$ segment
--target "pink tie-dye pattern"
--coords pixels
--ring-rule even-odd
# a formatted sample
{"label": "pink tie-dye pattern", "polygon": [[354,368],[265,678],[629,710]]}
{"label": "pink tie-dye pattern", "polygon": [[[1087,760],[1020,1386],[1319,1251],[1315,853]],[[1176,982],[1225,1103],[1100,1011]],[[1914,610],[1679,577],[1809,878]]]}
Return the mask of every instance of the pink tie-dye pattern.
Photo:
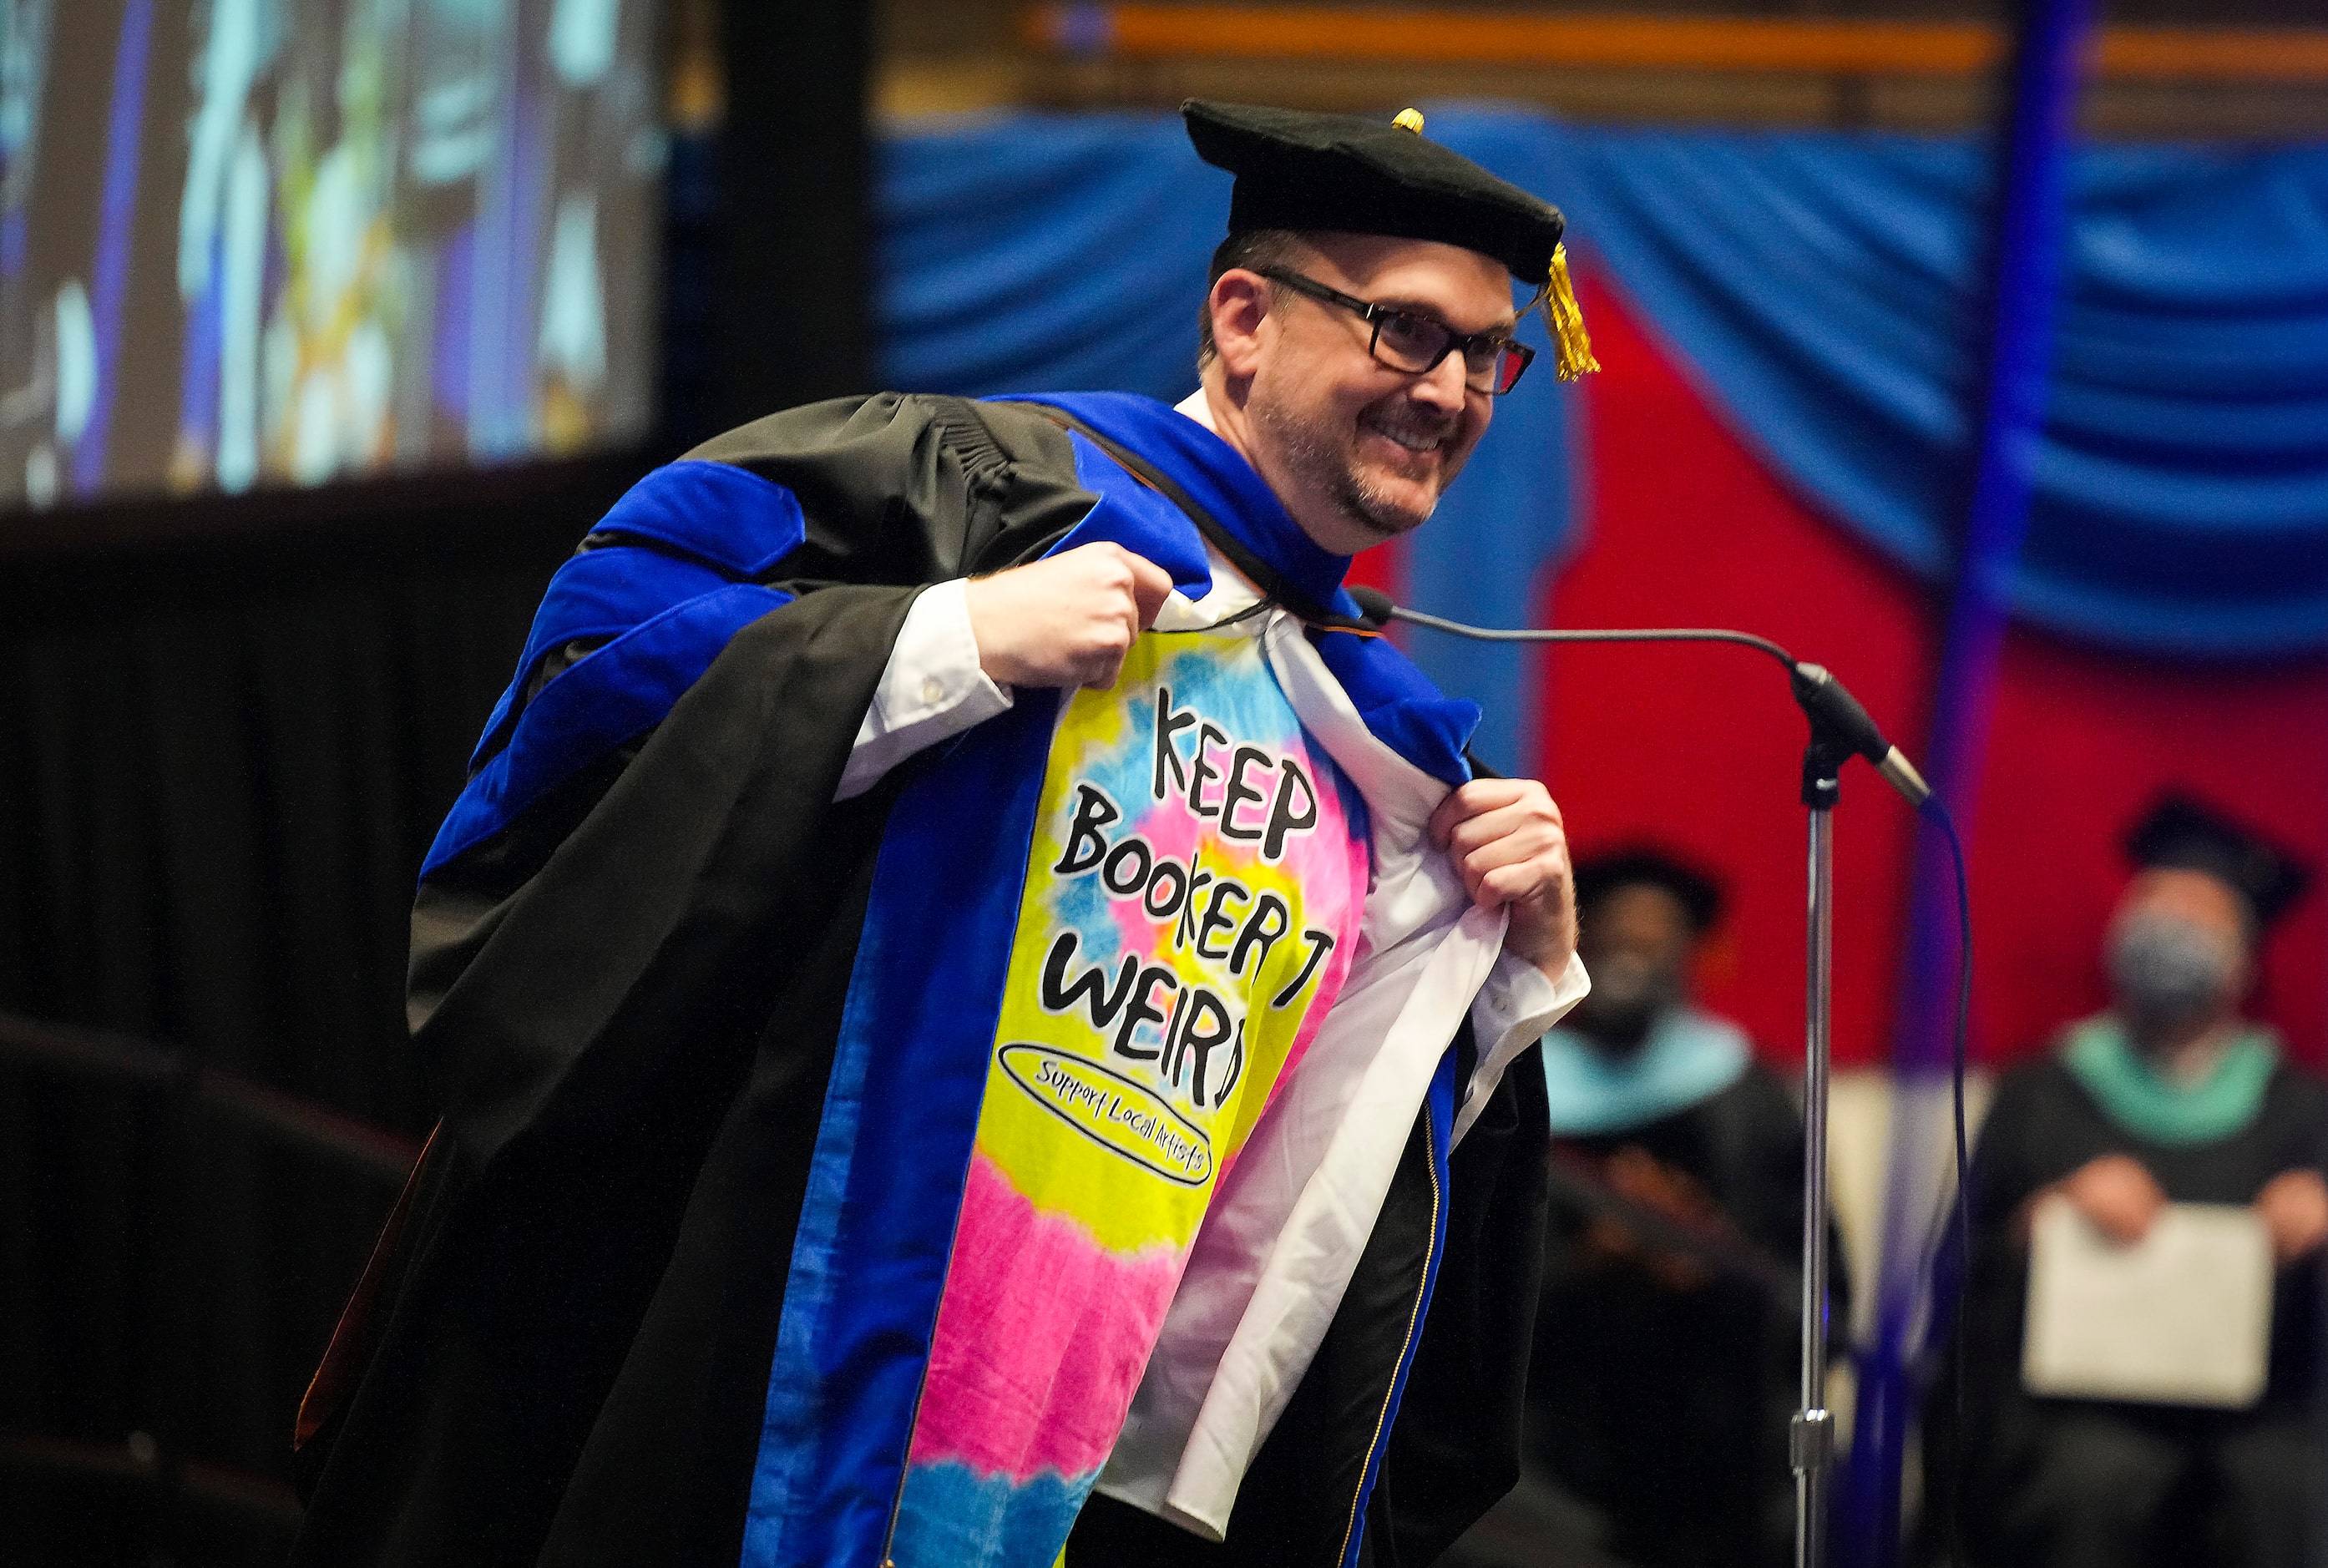
{"label": "pink tie-dye pattern", "polygon": [[1022,1481],[1043,1470],[1071,1477],[1096,1469],[1112,1449],[1186,1260],[1186,1250],[1155,1245],[1127,1256],[1109,1252],[1068,1216],[1039,1213],[983,1152],[974,1154],[910,1458],[914,1464],[952,1460]]}
{"label": "pink tie-dye pattern", "polygon": [[[981,1473],[1024,1483],[1042,1471],[1070,1478],[1096,1470],[1112,1450],[1188,1255],[1188,1247],[1152,1246],[1129,1255],[1112,1253],[1069,1216],[1038,1212],[1000,1165],[974,1152],[909,1455],[911,1465],[959,1461]],[[1320,785],[1317,830],[1287,845],[1283,866],[1309,893],[1308,921],[1337,934],[1286,1057],[1266,1090],[1265,1108],[1297,1067],[1338,995],[1352,961],[1370,868],[1369,846],[1355,837],[1323,758],[1311,763]],[[1193,817],[1178,798],[1152,805],[1135,823],[1159,859],[1187,863],[1201,844],[1214,869],[1232,873],[1250,858],[1206,838],[1214,824]],[[1122,951],[1158,958],[1170,943],[1177,919],[1150,920],[1134,898],[1113,901]],[[1233,1168],[1238,1150],[1225,1151],[1220,1175]]]}
{"label": "pink tie-dye pattern", "polygon": [[[953,1460],[1023,1483],[1042,1469],[1068,1478],[1096,1469],[1111,1451],[1187,1259],[1187,1248],[1149,1247],[1129,1256],[1111,1253],[1067,1216],[1038,1213],[991,1159],[974,1152],[910,1457],[914,1465]],[[1269,1095],[1272,1101],[1305,1053],[1347,973],[1355,942],[1355,911],[1344,910],[1336,923],[1342,937],[1323,965],[1315,996]],[[1345,831],[1339,835],[1353,891],[1366,886],[1368,852]],[[1221,1168],[1225,1177],[1239,1151],[1231,1151]]]}
{"label": "pink tie-dye pattern", "polygon": [[[1349,900],[1333,897],[1345,888],[1353,899],[1363,896],[1371,871],[1368,844],[1353,836],[1337,788],[1320,787],[1319,831],[1288,845],[1284,860],[1296,880],[1310,889],[1312,912],[1338,937],[1316,981],[1317,991],[1268,1095],[1272,1100],[1297,1066],[1338,994],[1351,961],[1358,922]],[[1135,829],[1152,847],[1157,856],[1187,865],[1200,843],[1198,822],[1169,801],[1137,819]],[[1112,913],[1122,951],[1152,959],[1162,953],[1178,925],[1177,916],[1159,921],[1149,917],[1135,898],[1113,901]],[[1346,859],[1341,878],[1308,876],[1312,863],[1338,855]],[[1229,1150],[1221,1163],[1223,1175],[1234,1163],[1237,1150]],[[1232,875],[1244,857],[1230,856],[1224,862]]]}
{"label": "pink tie-dye pattern", "polygon": [[[1335,911],[1334,926],[1338,940],[1321,967],[1312,1003],[1303,1017],[1281,1068],[1270,1086],[1263,1106],[1264,1113],[1294,1073],[1338,996],[1353,960],[1360,922],[1357,910],[1347,907]],[[1357,896],[1366,888],[1371,869],[1369,846],[1352,839],[1345,826],[1338,835],[1343,851],[1348,858],[1347,881],[1342,884]],[[1243,1150],[1231,1150],[1222,1161],[1217,1181],[1225,1178]],[[1338,805],[1331,813],[1338,828],[1344,821]],[[1333,846],[1328,844],[1323,853],[1334,853]]]}

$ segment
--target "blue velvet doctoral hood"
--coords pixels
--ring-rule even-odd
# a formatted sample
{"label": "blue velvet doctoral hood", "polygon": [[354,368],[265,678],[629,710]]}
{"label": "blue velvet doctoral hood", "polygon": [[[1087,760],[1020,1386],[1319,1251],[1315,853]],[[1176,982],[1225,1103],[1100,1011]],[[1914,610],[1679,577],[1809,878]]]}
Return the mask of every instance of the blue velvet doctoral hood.
{"label": "blue velvet doctoral hood", "polygon": [[[422,866],[424,879],[493,836],[559,783],[657,725],[743,626],[790,602],[793,595],[766,584],[806,538],[805,517],[791,489],[736,465],[688,458],[653,470],[629,490],[593,530],[598,545],[570,559],[552,578],[512,678],[471,758],[471,775]],[[1168,476],[1196,506],[1302,599],[1338,615],[1357,618],[1358,607],[1341,586],[1350,561],[1312,543],[1246,460],[1213,432],[1157,400],[1122,393],[1031,394],[1005,400],[1054,407]],[[1480,717],[1475,703],[1448,699],[1386,639],[1346,632],[1312,630],[1313,643],[1375,735],[1414,765],[1452,785],[1471,776],[1464,749]],[[1077,482],[1100,500],[1053,550],[1109,540],[1158,562],[1183,591],[1199,596],[1210,583],[1203,536],[1187,514],[1080,432],[1070,432]],[[577,641],[597,645],[529,695],[545,658]]]}
{"label": "blue velvet doctoral hood", "polygon": [[[1213,431],[1153,399],[1122,393],[1030,394],[1012,400],[1056,407],[1159,468],[1201,509],[1310,604],[1340,616],[1359,619],[1361,609],[1342,586],[1353,558],[1332,554],[1311,540],[1246,459]],[[1375,735],[1408,760],[1447,784],[1460,784],[1472,775],[1465,750],[1481,716],[1475,702],[1447,698],[1395,645],[1382,638],[1343,632],[1312,631],[1314,645]],[[1181,529],[1192,528],[1178,506],[1166,507]],[[1085,450],[1078,444],[1078,475],[1085,476]]]}

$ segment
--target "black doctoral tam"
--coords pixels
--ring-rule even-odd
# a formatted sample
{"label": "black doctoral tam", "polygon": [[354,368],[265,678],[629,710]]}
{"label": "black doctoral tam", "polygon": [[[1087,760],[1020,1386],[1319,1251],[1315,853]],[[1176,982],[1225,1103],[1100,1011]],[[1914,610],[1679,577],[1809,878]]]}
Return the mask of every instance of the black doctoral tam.
{"label": "black doctoral tam", "polygon": [[1460,246],[1498,259],[1516,278],[1534,287],[1546,283],[1565,225],[1558,209],[1422,134],[1422,117],[1412,108],[1391,121],[1296,109],[1190,99],[1181,107],[1190,138],[1204,160],[1235,174],[1228,230],[1233,234],[1260,230],[1328,230],[1422,239]]}

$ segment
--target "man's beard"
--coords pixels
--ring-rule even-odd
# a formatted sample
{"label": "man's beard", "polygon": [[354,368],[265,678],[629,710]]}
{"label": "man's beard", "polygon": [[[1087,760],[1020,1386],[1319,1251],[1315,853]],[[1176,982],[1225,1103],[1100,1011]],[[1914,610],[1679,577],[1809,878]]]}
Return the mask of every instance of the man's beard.
{"label": "man's beard", "polygon": [[[1437,494],[1419,512],[1395,499],[1360,469],[1350,440],[1322,418],[1307,418],[1286,402],[1257,394],[1249,404],[1249,415],[1278,450],[1294,482],[1324,496],[1344,518],[1386,540],[1422,525],[1435,509]],[[1375,418],[1378,427],[1450,440],[1454,434],[1453,425],[1393,414]],[[1443,465],[1441,484],[1453,474],[1454,465]]]}

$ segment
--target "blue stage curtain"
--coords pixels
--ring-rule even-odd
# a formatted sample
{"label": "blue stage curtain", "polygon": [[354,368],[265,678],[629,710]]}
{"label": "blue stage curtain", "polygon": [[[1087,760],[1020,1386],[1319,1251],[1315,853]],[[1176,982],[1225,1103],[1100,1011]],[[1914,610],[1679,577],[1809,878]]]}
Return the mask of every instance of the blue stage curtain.
{"label": "blue stage curtain", "polygon": [[[2087,147],[2073,160],[2073,224],[2033,513],[2012,589],[2023,618],[2078,638],[2130,650],[2201,655],[2276,653],[2328,646],[2328,146],[2239,152],[2186,147]],[[1706,380],[1740,429],[1826,512],[1927,577],[1948,569],[1974,411],[1967,403],[1988,158],[1973,143],[1897,137],[1579,132],[1547,134],[1540,188],[1568,192],[1579,234]]]}
{"label": "blue stage curtain", "polygon": [[[2118,146],[2081,149],[2074,167],[2075,219],[2035,512],[2012,588],[2014,612],[2031,623],[2102,646],[2179,655],[2268,655],[2328,648],[2328,146],[2255,150]],[[1825,511],[1904,566],[1933,578],[1947,571],[1973,413],[1967,404],[1988,160],[1973,141],[1863,135],[1629,131],[1567,127],[1532,111],[1457,106],[1431,112],[1430,133],[1567,209],[1578,250],[1600,262],[1689,362],[1746,437]],[[1172,117],[1013,115],[925,126],[890,137],[883,147],[881,322],[885,375],[896,385],[981,392],[1108,386],[1177,399],[1193,387],[1194,313],[1226,209],[1227,178],[1198,163]],[[1525,617],[1534,578],[1567,539],[1573,409],[1542,369],[1508,404],[1412,564],[1407,590],[1418,603],[1507,623]],[[1522,689],[1510,654],[1422,650],[1441,679],[1475,694]],[[1514,757],[1519,736],[1490,732],[1488,756]]]}

